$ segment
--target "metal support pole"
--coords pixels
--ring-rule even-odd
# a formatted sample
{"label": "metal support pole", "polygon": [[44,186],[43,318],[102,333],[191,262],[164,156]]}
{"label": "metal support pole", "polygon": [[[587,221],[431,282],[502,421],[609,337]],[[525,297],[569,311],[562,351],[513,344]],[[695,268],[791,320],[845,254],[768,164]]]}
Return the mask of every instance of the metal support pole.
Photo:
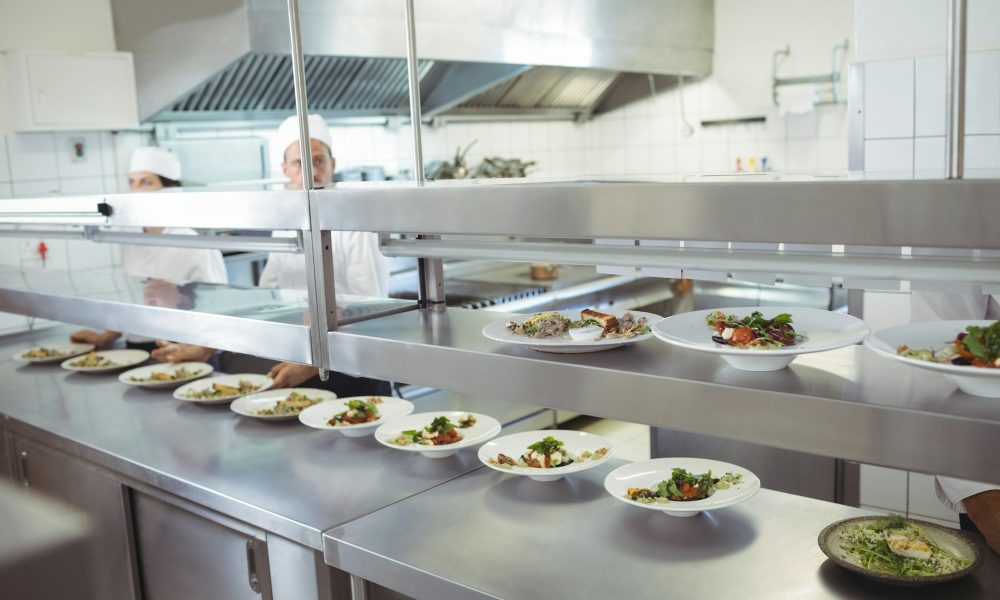
{"label": "metal support pole", "polygon": [[[417,187],[423,187],[425,182],[423,166],[421,133],[422,119],[421,103],[416,50],[416,36],[414,0],[404,0],[406,23],[407,61],[410,112],[414,149],[414,180]],[[443,306],[445,302],[443,264],[440,259],[418,258],[419,302],[422,307]],[[440,239],[439,236],[418,236],[418,239]]]}
{"label": "metal support pole", "polygon": [[310,226],[305,251],[309,308],[312,363],[320,367],[320,378],[327,381],[329,374],[325,366],[329,364],[328,331],[337,329],[336,306],[330,236],[330,231],[320,231],[319,212],[315,195],[310,193],[314,186],[312,167],[312,159],[308,120],[308,108],[300,26],[298,0],[288,0],[288,5],[296,112],[299,126],[299,138],[303,189],[308,197],[309,222]]}
{"label": "metal support pole", "polygon": [[967,0],[948,0],[948,20],[946,68],[946,96],[947,110],[946,133],[946,148],[947,158],[946,175],[947,179],[962,179],[964,175],[965,94],[967,14]]}

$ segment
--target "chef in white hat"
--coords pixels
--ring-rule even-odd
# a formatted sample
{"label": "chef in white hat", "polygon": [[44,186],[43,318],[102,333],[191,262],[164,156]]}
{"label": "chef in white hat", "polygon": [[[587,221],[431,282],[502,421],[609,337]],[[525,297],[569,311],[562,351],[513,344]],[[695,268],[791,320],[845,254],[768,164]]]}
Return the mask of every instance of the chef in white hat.
{"label": "chef in white hat", "polygon": [[[184,302],[177,286],[195,282],[226,284],[228,279],[222,256],[218,250],[181,248],[160,246],[137,246],[123,245],[121,249],[122,269],[128,277],[152,279],[146,291],[146,302],[152,304],[170,303],[172,297],[174,302]],[[176,155],[163,148],[150,146],[137,148],[131,156],[128,180],[131,192],[153,192],[181,185],[181,165]],[[95,344],[99,348],[107,347],[120,337],[120,333],[111,331],[99,332],[83,329],[70,335],[72,341]],[[145,233],[180,235],[196,235],[195,230],[187,228],[144,227]],[[128,345],[134,347],[154,347],[153,340],[128,336]]]}

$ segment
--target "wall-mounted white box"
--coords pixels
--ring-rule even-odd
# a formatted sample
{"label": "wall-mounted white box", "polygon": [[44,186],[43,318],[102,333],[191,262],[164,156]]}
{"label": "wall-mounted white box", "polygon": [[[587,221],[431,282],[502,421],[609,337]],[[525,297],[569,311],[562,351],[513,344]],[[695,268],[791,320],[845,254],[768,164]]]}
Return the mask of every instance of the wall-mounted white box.
{"label": "wall-mounted white box", "polygon": [[8,85],[13,129],[18,132],[123,129],[135,128],[139,124],[135,79],[131,52],[81,52],[7,50]]}

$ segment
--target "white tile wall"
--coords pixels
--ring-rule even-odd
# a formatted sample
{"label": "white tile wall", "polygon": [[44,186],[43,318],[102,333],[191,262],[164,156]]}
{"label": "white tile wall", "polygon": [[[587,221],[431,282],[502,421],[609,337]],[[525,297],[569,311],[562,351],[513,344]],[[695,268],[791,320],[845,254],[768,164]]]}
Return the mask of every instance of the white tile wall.
{"label": "white tile wall", "polygon": [[938,500],[935,492],[934,477],[918,473],[909,473],[908,512],[912,515],[918,515],[958,523],[958,513],[951,510]]}
{"label": "white tile wall", "polygon": [[1000,134],[1000,51],[968,53],[967,63],[966,102],[966,134]]}
{"label": "white tile wall", "polygon": [[945,61],[944,56],[916,57],[915,68],[915,135],[920,136],[943,136],[945,132],[946,119],[945,78]]}
{"label": "white tile wall", "polygon": [[905,513],[907,509],[907,472],[864,464],[860,468],[860,504],[901,513]]}
{"label": "white tile wall", "polygon": [[22,133],[22,134],[7,134],[9,158],[12,181],[43,180],[57,178],[58,174],[57,160],[55,149],[55,136],[51,133]]}
{"label": "white tile wall", "polygon": [[864,108],[865,112],[864,121],[865,139],[876,139],[914,137],[914,59],[902,60],[870,63],[865,67]]}
{"label": "white tile wall", "polygon": [[913,164],[913,156],[914,140],[910,139],[874,140],[866,140],[864,147],[865,151],[864,162],[865,172],[876,174],[909,174],[912,178]]}

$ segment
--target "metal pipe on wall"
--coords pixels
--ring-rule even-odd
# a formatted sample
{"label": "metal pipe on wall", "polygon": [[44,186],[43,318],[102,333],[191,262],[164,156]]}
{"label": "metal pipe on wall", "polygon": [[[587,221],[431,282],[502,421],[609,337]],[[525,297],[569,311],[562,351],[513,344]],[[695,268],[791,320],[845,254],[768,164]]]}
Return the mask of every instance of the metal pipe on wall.
{"label": "metal pipe on wall", "polygon": [[966,42],[968,9],[967,0],[948,0],[948,10],[946,60],[946,97],[947,115],[945,136],[947,157],[946,174],[947,179],[960,179],[964,177],[965,94],[966,56]]}

